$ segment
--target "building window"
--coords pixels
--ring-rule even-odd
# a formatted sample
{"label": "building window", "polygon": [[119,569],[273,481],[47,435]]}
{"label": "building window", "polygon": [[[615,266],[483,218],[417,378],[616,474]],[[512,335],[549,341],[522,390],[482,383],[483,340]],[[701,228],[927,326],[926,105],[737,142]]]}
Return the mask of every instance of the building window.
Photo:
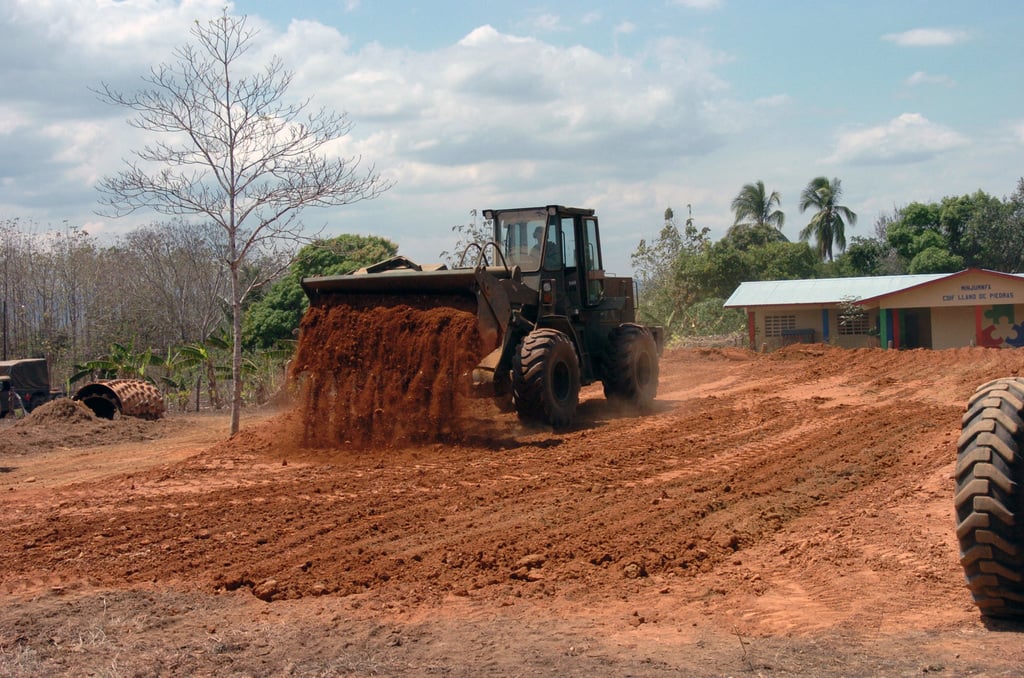
{"label": "building window", "polygon": [[765,315],[765,337],[777,337],[782,336],[784,330],[792,330],[796,329],[796,315]]}
{"label": "building window", "polygon": [[839,335],[867,335],[870,331],[869,319],[867,313],[860,313],[862,314],[842,316],[839,318],[838,331]]}

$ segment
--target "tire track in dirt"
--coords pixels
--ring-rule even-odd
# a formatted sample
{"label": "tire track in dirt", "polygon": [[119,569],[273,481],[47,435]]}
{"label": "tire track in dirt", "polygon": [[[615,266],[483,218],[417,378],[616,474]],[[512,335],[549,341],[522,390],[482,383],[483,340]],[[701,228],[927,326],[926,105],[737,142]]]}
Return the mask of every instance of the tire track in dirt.
{"label": "tire track in dirt", "polygon": [[[71,562],[76,576],[107,582],[189,581],[204,589],[247,587],[274,579],[278,598],[375,591],[411,605],[456,594],[482,597],[581,596],[585,590],[612,590],[633,578],[688,582],[724,570],[742,593],[766,588],[768,580],[833,612],[831,620],[856,619],[860,609],[836,586],[788,577],[787,572],[820,569],[822,582],[866,559],[864,587],[887,568],[909,569],[917,551],[872,542],[851,527],[834,533],[833,522],[842,519],[885,531],[888,522],[877,516],[830,515],[841,502],[855,506],[874,491],[886,507],[907,481],[892,470],[927,474],[946,462],[914,450],[925,437],[945,432],[960,413],[948,394],[972,379],[968,370],[941,371],[965,356],[909,357],[873,352],[847,354],[825,347],[759,355],[736,351],[668,354],[662,388],[673,400],[651,417],[621,417],[598,398],[584,401],[582,426],[563,434],[521,429],[512,415],[494,415],[486,426],[499,433],[492,447],[439,443],[421,447],[306,452],[280,445],[274,423],[182,463],[143,471],[97,485],[79,485],[37,517],[11,497],[22,538],[35,544],[8,575],[12,578]],[[920,379],[919,359],[938,376],[929,390],[908,388],[906,374]],[[746,618],[751,625],[796,623],[774,611]],[[981,353],[970,357],[999,363],[1004,357]],[[747,564],[752,553],[765,563]],[[795,529],[803,536],[781,538]]]}
{"label": "tire track in dirt", "polygon": [[[478,427],[459,440],[357,451],[343,447],[304,451],[287,442],[287,418],[249,428],[234,440],[159,463],[139,442],[140,469],[114,464],[83,469],[84,482],[25,482],[19,471],[10,472],[0,509],[13,518],[0,526],[0,549],[11,555],[0,577],[5,613],[0,632],[22,638],[40,673],[55,672],[57,658],[101,672],[116,662],[127,670],[190,668],[196,673],[265,672],[267,654],[327,674],[354,651],[410,672],[475,667],[522,668],[521,655],[559,674],[769,673],[870,675],[918,673],[941,665],[949,674],[1012,673],[1024,660],[1016,633],[988,633],[963,587],[952,524],[952,463],[962,404],[981,380],[1014,373],[1020,353],[978,349],[932,352],[843,351],[825,346],[797,346],[764,356],[734,349],[667,352],[655,415],[635,418],[609,407],[593,387],[583,396],[580,427],[560,433],[522,428],[513,416],[480,409]],[[128,637],[65,656],[50,639],[66,637],[75,624],[109,633],[130,625]]]}

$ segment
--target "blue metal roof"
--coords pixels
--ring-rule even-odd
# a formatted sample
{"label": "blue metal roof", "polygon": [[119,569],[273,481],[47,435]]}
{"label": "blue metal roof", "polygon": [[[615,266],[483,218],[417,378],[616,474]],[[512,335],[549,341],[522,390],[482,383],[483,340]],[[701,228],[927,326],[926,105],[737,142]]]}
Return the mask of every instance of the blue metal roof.
{"label": "blue metal roof", "polygon": [[790,280],[742,282],[725,303],[725,307],[741,307],[795,305],[819,305],[836,304],[846,299],[865,300],[897,292],[954,275],[955,274],[930,274]]}

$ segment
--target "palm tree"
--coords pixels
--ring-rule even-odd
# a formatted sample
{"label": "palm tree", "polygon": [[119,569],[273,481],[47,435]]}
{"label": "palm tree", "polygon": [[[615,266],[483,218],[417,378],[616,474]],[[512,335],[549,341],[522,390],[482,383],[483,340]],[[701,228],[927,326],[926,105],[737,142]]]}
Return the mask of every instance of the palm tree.
{"label": "palm tree", "polygon": [[746,250],[753,246],[763,246],[773,242],[784,242],[788,240],[781,231],[785,217],[784,213],[777,208],[780,203],[781,197],[777,190],[768,195],[762,180],[755,183],[745,184],[730,206],[736,215],[735,223],[727,230],[726,238],[739,249]]}
{"label": "palm tree", "polygon": [[763,181],[759,180],[755,183],[744,185],[740,192],[732,202],[731,207],[736,216],[734,225],[738,225],[747,220],[748,224],[759,227],[772,226],[780,230],[784,224],[785,214],[777,208],[782,198],[777,191],[772,191],[770,195],[766,194],[766,190]]}
{"label": "palm tree", "polygon": [[819,257],[833,261],[833,243],[841,250],[846,247],[845,228],[847,223],[852,227],[856,224],[857,215],[847,207],[839,204],[842,192],[840,179],[834,178],[830,181],[824,175],[813,179],[803,191],[800,198],[799,207],[801,212],[812,206],[817,210],[809,223],[800,233],[800,240],[807,241],[812,234],[816,238]]}

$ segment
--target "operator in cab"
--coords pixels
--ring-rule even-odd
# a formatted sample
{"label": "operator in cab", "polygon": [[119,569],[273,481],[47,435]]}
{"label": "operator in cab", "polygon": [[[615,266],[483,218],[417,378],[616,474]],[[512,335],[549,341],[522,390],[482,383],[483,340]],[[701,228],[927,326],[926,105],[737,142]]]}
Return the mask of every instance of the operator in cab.
{"label": "operator in cab", "polygon": [[554,240],[556,235],[554,228],[551,229],[549,239],[546,246],[544,244],[544,232],[545,230],[543,226],[537,226],[533,232],[534,243],[530,251],[530,256],[532,260],[539,263],[543,254],[544,268],[549,270],[558,269],[561,265],[561,261],[560,252],[557,244]]}

